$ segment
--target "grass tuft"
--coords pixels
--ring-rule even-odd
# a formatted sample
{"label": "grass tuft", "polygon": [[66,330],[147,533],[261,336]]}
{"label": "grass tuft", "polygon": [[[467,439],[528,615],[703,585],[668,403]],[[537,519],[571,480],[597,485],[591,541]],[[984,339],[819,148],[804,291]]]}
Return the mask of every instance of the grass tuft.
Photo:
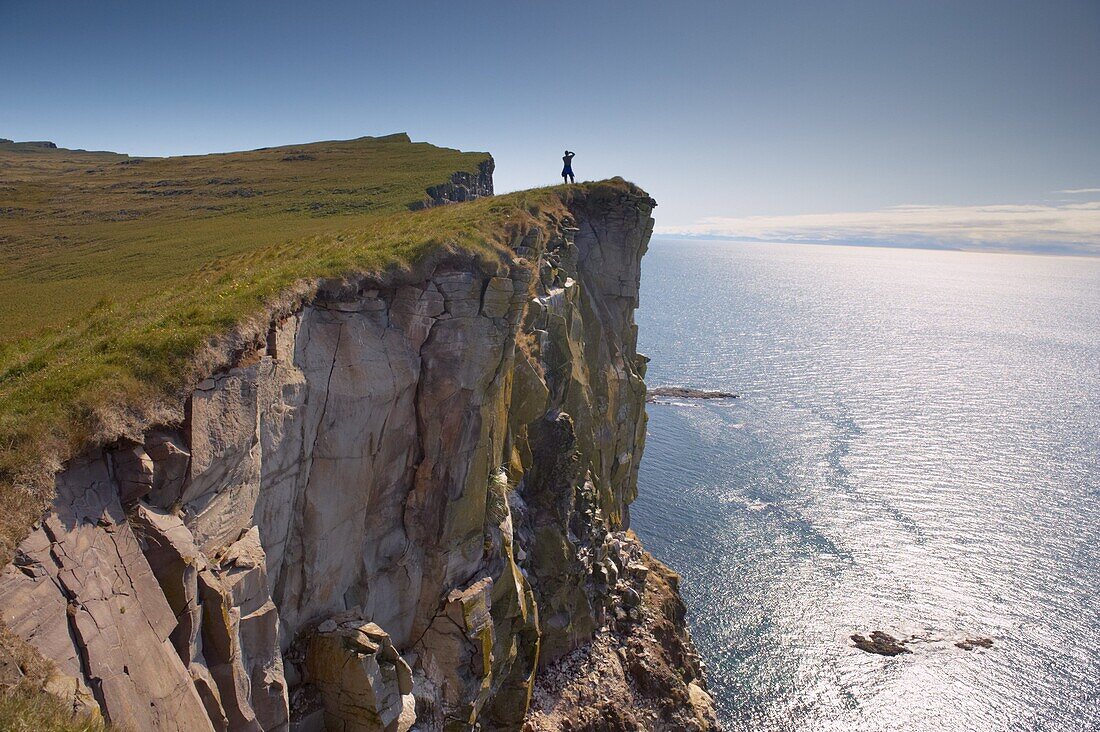
{"label": "grass tuft", "polygon": [[71,709],[58,698],[47,692],[25,688],[21,686],[11,691],[0,693],[0,729],[4,732],[107,732],[113,728],[107,726],[101,719],[73,713]]}

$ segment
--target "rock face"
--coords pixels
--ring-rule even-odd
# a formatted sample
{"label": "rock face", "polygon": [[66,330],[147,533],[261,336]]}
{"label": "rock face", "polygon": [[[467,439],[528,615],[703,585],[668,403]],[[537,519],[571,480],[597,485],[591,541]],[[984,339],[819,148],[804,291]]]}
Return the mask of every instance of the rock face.
{"label": "rock face", "polygon": [[[653,200],[625,184],[575,192],[561,208],[505,235],[515,256],[500,265],[473,264],[457,256],[442,259],[426,278],[324,283],[314,298],[291,315],[271,321],[266,345],[195,387],[182,424],[152,426],[141,439],[92,450],[57,476],[57,501],[0,576],[0,610],[8,629],[54,661],[74,706],[95,707],[120,728],[139,730],[443,730],[522,728],[538,674],[615,626],[661,615],[665,665],[652,674],[639,655],[620,678],[667,700],[654,709],[708,730],[707,694],[672,583],[624,539],[645,436],[644,358],[635,351],[639,265],[651,232]],[[664,600],[644,603],[659,574]]]}
{"label": "rock face", "polygon": [[353,617],[346,619],[330,619],[320,625],[309,642],[306,665],[310,680],[319,690],[323,705],[322,716],[325,729],[333,730],[382,729],[408,731],[415,721],[415,701],[412,695],[413,686],[411,670],[405,660],[398,654],[389,636],[376,624]]}
{"label": "rock face", "polygon": [[411,208],[415,210],[452,203],[461,202],[487,196],[492,196],[494,192],[492,175],[495,167],[494,160],[489,156],[485,161],[479,164],[477,173],[457,172],[452,175],[450,181],[426,189],[427,198],[412,205]]}

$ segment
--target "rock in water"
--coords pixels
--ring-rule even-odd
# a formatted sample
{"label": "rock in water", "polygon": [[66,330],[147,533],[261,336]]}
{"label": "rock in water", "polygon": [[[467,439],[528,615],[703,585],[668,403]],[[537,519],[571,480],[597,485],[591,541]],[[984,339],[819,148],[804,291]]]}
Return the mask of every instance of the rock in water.
{"label": "rock in water", "polygon": [[869,638],[855,633],[850,637],[857,647],[866,652],[887,656],[895,656],[912,651],[904,647],[906,640],[896,638],[885,632],[876,630],[871,633]]}
{"label": "rock in water", "polygon": [[653,403],[659,398],[674,398],[697,399],[705,400],[738,398],[737,394],[731,392],[702,390],[683,387],[657,387],[647,391],[646,401]]}
{"label": "rock in water", "polygon": [[991,648],[993,644],[993,640],[986,637],[980,637],[978,638],[967,638],[954,644],[957,647],[969,651],[978,647],[985,648]]}

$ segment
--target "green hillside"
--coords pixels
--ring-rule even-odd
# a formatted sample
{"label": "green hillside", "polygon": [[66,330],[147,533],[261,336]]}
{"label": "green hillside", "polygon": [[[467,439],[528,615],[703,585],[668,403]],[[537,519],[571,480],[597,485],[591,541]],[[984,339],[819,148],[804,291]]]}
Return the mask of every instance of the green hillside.
{"label": "green hillside", "polygon": [[302,280],[408,267],[443,248],[495,259],[502,255],[496,232],[530,219],[532,206],[561,200],[556,189],[542,189],[418,211],[409,207],[426,198],[425,188],[446,182],[455,171],[475,172],[488,155],[439,148],[398,135],[212,155],[169,158],[130,158],[123,155],[0,142],[0,556],[7,557],[53,491],[45,467],[71,456],[93,438],[113,432],[120,419],[142,420],[152,405],[173,399],[195,374],[195,356],[216,336],[268,306],[271,300]]}
{"label": "green hillside", "polygon": [[102,297],[122,304],[142,298],[224,257],[359,223],[366,216],[403,211],[411,203],[425,198],[425,187],[446,181],[454,171],[475,171],[487,154],[462,152],[409,141],[405,134],[213,155],[166,158],[132,158],[117,154],[44,148],[40,143],[0,143],[0,342],[6,344],[85,313]]}

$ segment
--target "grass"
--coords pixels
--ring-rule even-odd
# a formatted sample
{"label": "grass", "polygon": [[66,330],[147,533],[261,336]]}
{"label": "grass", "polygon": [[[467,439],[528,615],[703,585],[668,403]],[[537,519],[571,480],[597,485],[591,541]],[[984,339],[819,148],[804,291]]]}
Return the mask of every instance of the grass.
{"label": "grass", "polygon": [[103,297],[121,303],[135,301],[213,261],[261,247],[359,224],[366,216],[404,211],[412,201],[425,199],[425,187],[445,181],[456,171],[475,171],[487,154],[460,152],[409,141],[405,134],[214,155],[167,158],[131,158],[119,154],[47,149],[0,142],[0,345],[34,334],[66,317],[82,314]]}
{"label": "grass", "polygon": [[0,693],[0,732],[108,732],[113,729],[104,724],[102,720],[85,716],[76,715],[59,699],[51,694],[26,688],[21,688],[8,692]]}
{"label": "grass", "polygon": [[[474,171],[488,156],[433,147],[400,135],[195,157],[131,159],[117,154],[31,148],[0,142],[0,561],[5,562],[53,497],[52,472],[86,447],[134,431],[165,415],[178,415],[182,394],[200,378],[226,361],[225,336],[266,320],[276,304],[307,296],[319,278],[420,269],[441,255],[478,259],[491,272],[511,253],[503,243],[547,212],[563,215],[563,199],[583,186],[550,187],[419,211],[409,206],[425,198],[425,188],[448,180],[454,171]],[[589,187],[611,193],[629,184],[618,180]]]}
{"label": "grass", "polygon": [[119,732],[116,728],[105,725],[100,716],[75,713],[72,706],[53,694],[43,691],[54,672],[53,663],[43,658],[31,644],[13,634],[0,622],[0,675],[4,680],[0,684],[0,732]]}

